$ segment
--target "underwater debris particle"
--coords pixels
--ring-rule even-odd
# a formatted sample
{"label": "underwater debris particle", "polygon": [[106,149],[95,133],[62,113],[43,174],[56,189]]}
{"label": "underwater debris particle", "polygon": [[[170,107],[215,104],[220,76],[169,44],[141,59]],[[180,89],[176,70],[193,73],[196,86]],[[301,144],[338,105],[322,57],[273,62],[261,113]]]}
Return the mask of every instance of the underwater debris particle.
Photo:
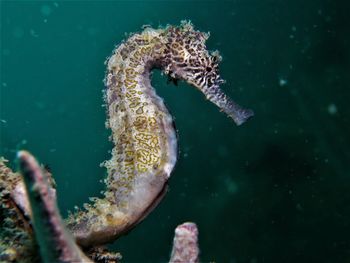
{"label": "underwater debris particle", "polygon": [[330,115],[334,115],[337,114],[338,110],[336,105],[334,103],[330,103],[327,108],[327,110]]}
{"label": "underwater debris particle", "polygon": [[50,6],[46,5],[42,5],[40,9],[41,14],[44,16],[49,16],[52,12],[52,10]]}
{"label": "underwater debris particle", "polygon": [[283,78],[279,78],[279,83],[278,81],[279,85],[280,86],[282,87],[287,85],[288,83],[287,79]]}
{"label": "underwater debris particle", "polygon": [[238,186],[236,182],[229,176],[227,176],[224,181],[225,183],[226,189],[229,194],[233,194],[237,193],[238,189]]}
{"label": "underwater debris particle", "polygon": [[37,33],[34,29],[30,29],[30,35],[33,37],[39,37],[39,35]]}

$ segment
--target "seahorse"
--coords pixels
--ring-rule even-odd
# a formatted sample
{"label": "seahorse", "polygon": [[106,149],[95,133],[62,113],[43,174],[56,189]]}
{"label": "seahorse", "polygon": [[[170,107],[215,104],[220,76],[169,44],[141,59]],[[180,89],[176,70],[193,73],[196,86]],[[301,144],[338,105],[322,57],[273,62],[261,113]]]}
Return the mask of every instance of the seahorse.
{"label": "seahorse", "polygon": [[219,64],[221,57],[217,51],[208,52],[205,43],[210,34],[194,30],[193,25],[187,21],[182,21],[180,26],[168,26],[156,29],[149,27],[144,28],[142,32],[133,34],[116,48],[106,63],[107,67],[105,82],[106,87],[105,98],[108,118],[105,125],[112,130],[111,139],[114,144],[111,155],[111,159],[103,163],[107,170],[105,198],[93,198],[93,204],[85,205],[86,210],[77,212],[69,217],[67,225],[80,245],[85,246],[97,245],[111,241],[128,231],[144,218],[159,202],[167,191],[167,183],[176,162],[178,150],[177,137],[172,118],[163,101],[156,93],[151,84],[151,73],[153,69],[158,68],[175,80],[184,80],[201,91],[209,101],[215,104],[239,126],[253,115],[253,111],[241,107],[228,97],[219,87],[223,82],[219,74]]}

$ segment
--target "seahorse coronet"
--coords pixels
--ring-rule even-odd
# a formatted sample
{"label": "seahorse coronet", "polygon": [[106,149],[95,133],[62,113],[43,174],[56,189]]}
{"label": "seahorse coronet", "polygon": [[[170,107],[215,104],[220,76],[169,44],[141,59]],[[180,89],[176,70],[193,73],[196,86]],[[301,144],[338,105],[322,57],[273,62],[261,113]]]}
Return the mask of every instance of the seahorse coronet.
{"label": "seahorse coronet", "polygon": [[145,217],[163,197],[167,188],[167,182],[176,163],[178,150],[177,137],[172,118],[163,101],[155,92],[150,80],[152,69],[158,68],[173,78],[183,80],[194,86],[202,92],[208,100],[215,104],[239,125],[253,115],[252,111],[243,109],[223,93],[219,86],[223,81],[219,74],[219,64],[221,57],[218,51],[208,52],[205,43],[210,34],[194,30],[192,22],[183,20],[179,26],[168,25],[157,29],[147,26],[141,32],[132,34],[124,41],[114,49],[113,53],[106,62],[107,70],[104,82],[106,86],[104,96],[108,118],[105,127],[112,129],[111,139],[114,144],[111,154],[111,159],[103,163],[107,170],[105,197],[95,199],[93,205],[87,206],[86,211],[72,215],[68,221],[68,226],[79,244],[83,246],[90,246],[111,241],[127,231]]}

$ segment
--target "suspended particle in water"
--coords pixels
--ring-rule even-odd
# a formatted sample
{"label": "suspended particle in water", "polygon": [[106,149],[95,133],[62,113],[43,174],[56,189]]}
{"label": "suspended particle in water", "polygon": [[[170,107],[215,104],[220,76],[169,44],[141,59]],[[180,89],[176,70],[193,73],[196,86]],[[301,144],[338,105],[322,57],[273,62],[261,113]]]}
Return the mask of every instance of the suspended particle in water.
{"label": "suspended particle in water", "polygon": [[42,5],[40,11],[43,16],[49,16],[52,12],[52,10],[50,6],[46,5]]}
{"label": "suspended particle in water", "polygon": [[282,87],[287,85],[288,81],[284,78],[279,78],[279,86],[281,86]]}
{"label": "suspended particle in water", "polygon": [[229,176],[228,175],[225,179],[225,183],[226,189],[229,194],[233,194],[237,193],[238,190],[238,186],[236,182]]}
{"label": "suspended particle in water", "polygon": [[338,112],[337,107],[334,103],[330,103],[332,104],[329,104],[327,108],[328,112],[330,115],[334,115]]}
{"label": "suspended particle in water", "polygon": [[39,37],[39,36],[34,29],[30,29],[30,35],[33,37]]}

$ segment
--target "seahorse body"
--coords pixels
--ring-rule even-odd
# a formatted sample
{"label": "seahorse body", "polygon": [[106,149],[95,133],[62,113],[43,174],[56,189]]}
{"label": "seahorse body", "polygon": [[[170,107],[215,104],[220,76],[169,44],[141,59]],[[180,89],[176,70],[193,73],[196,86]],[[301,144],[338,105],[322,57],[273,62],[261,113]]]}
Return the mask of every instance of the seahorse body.
{"label": "seahorse body", "polygon": [[146,28],[140,33],[133,34],[123,43],[117,47],[107,62],[106,89],[105,97],[108,117],[106,124],[112,131],[112,139],[115,145],[112,151],[112,158],[104,163],[108,173],[106,181],[107,187],[104,199],[94,198],[94,205],[86,205],[86,210],[71,216],[67,224],[80,244],[86,246],[108,242],[127,231],[144,218],[161,199],[166,191],[167,182],[176,162],[177,156],[177,140],[172,118],[165,106],[162,99],[157,95],[150,82],[150,76],[152,68],[159,68],[175,79],[182,79],[193,85],[205,94],[206,98],[218,106],[239,125],[253,115],[252,111],[243,109],[227,97],[218,86],[223,82],[218,73],[218,64],[221,58],[217,51],[209,54],[204,43],[210,35],[194,30],[190,22],[183,22],[179,27],[169,26],[160,29]]}

